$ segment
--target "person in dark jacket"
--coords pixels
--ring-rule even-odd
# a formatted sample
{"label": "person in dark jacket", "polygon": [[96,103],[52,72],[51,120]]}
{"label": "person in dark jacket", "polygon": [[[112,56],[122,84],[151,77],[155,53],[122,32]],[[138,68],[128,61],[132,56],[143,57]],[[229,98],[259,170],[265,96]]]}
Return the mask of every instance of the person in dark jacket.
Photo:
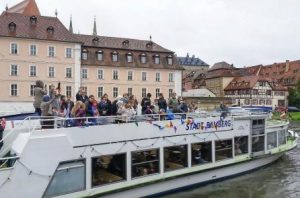
{"label": "person in dark jacket", "polygon": [[85,104],[86,108],[86,116],[89,117],[94,117],[99,116],[98,108],[98,104],[96,100],[95,99],[94,95],[90,95],[88,100]]}
{"label": "person in dark jacket", "polygon": [[144,114],[148,107],[149,109],[151,105],[151,93],[147,93],[147,96],[146,97],[142,99],[141,103],[142,109],[141,113]]}
{"label": "person in dark jacket", "polygon": [[82,88],[81,87],[76,95],[76,101],[83,101],[81,102],[86,103],[88,100],[88,96],[87,98],[86,91]]}
{"label": "person in dark jacket", "polygon": [[167,110],[167,103],[165,99],[164,98],[163,94],[161,93],[159,94],[158,103],[159,111],[164,110],[165,113]]}
{"label": "person in dark jacket", "polygon": [[111,115],[111,104],[112,106],[110,99],[109,101],[108,96],[109,95],[105,94],[101,97],[101,100],[98,105],[98,109],[100,116],[107,116]]}

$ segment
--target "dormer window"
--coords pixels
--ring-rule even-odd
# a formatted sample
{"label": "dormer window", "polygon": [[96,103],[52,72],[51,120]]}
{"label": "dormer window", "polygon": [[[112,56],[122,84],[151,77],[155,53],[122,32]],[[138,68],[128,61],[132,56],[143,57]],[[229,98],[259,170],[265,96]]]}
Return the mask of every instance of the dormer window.
{"label": "dormer window", "polygon": [[93,39],[93,43],[96,45],[100,44],[99,43],[99,39],[100,38],[96,37]]}
{"label": "dormer window", "polygon": [[146,48],[151,49],[152,49],[153,45],[153,42],[149,42],[146,44]]}
{"label": "dormer window", "polygon": [[82,60],[87,60],[88,58],[88,51],[85,49],[83,49],[82,52]]}
{"label": "dormer window", "polygon": [[112,54],[112,61],[114,62],[118,62],[118,52],[114,51]]}
{"label": "dormer window", "polygon": [[47,33],[50,35],[53,35],[54,33],[54,28],[51,26],[50,25],[47,29]]}
{"label": "dormer window", "polygon": [[37,23],[37,17],[35,16],[31,16],[30,18],[30,22],[33,26],[34,25]]}
{"label": "dormer window", "polygon": [[160,64],[160,57],[157,53],[155,56],[154,54],[154,64]]}
{"label": "dormer window", "polygon": [[168,55],[170,56],[167,56],[167,64],[169,65],[173,65],[173,59],[172,55]]}
{"label": "dormer window", "polygon": [[96,57],[98,61],[103,61],[103,51],[102,50],[98,50],[96,53]]}
{"label": "dormer window", "polygon": [[9,30],[11,33],[15,33],[16,31],[16,24],[14,22],[10,22],[12,23],[9,23],[8,28],[9,26]]}
{"label": "dormer window", "polygon": [[126,40],[122,42],[123,47],[127,47],[125,48],[129,47],[129,40]]}
{"label": "dormer window", "polygon": [[128,53],[126,59],[127,57],[127,62],[130,63],[134,62],[133,61],[133,54],[132,53]]}
{"label": "dormer window", "polygon": [[140,60],[142,64],[145,64],[147,60],[146,58],[146,54],[144,53],[143,52],[140,56]]}

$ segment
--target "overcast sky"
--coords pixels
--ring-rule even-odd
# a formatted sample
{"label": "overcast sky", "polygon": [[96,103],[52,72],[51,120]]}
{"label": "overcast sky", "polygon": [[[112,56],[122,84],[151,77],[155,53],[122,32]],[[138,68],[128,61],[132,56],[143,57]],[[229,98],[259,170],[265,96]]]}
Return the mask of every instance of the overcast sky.
{"label": "overcast sky", "polygon": [[[153,41],[175,52],[179,56],[184,56],[188,53],[193,54],[209,64],[221,61],[225,61],[238,67],[260,64],[270,64],[287,60],[300,60],[300,0],[294,0],[36,0],[42,15],[53,16],[57,8],[59,18],[68,28],[70,15],[72,14],[74,32],[79,32],[85,34],[92,34],[93,19],[96,15],[99,35],[143,39],[147,40],[151,34]],[[0,9],[4,10],[6,3],[10,7],[22,0],[0,0]]]}

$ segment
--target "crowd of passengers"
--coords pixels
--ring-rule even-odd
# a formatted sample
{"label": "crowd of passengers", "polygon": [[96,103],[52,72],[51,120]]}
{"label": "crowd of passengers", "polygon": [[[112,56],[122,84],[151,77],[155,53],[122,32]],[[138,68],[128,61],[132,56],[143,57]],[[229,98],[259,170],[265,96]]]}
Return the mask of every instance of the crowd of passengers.
{"label": "crowd of passengers", "polygon": [[[125,92],[122,96],[118,96],[114,101],[109,100],[108,95],[104,94],[99,101],[96,100],[94,95],[87,96],[84,89],[80,88],[76,95],[76,101],[73,103],[71,96],[65,96],[60,94],[60,82],[56,88],[53,84],[50,87],[48,91],[47,88],[41,80],[36,81],[36,86],[34,90],[35,95],[34,98],[34,104],[35,112],[40,116],[55,116],[67,118],[93,117],[104,116],[115,116],[119,115],[129,117],[131,117],[138,114],[138,107],[139,103],[134,95],[130,95]],[[176,93],[172,93],[170,98],[166,100],[161,92],[157,99],[152,100],[152,93],[147,93],[146,97],[143,98],[140,104],[141,106],[141,114],[159,114],[164,115],[168,113],[181,113],[194,112],[197,108],[195,104],[187,105],[184,99],[180,97],[176,97]],[[79,125],[84,122],[78,119]]]}

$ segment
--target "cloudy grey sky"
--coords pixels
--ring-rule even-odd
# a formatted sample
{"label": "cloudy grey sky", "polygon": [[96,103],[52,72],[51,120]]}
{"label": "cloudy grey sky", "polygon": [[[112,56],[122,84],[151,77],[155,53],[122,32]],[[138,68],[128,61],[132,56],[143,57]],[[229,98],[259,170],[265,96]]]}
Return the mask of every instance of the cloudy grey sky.
{"label": "cloudy grey sky", "polygon": [[[300,60],[300,38],[300,0],[294,0],[83,0],[36,0],[42,15],[53,16],[56,8],[59,12],[58,16],[67,27],[72,13],[74,31],[86,34],[92,34],[93,19],[96,15],[99,35],[144,39],[149,39],[150,33],[154,41],[163,46],[176,52],[177,56],[185,56],[188,52],[200,58],[210,64],[223,60],[233,64],[238,67],[260,64],[270,64],[276,62],[282,62],[286,60]],[[4,10],[6,3],[10,7],[22,0],[0,0],[0,9]]]}

